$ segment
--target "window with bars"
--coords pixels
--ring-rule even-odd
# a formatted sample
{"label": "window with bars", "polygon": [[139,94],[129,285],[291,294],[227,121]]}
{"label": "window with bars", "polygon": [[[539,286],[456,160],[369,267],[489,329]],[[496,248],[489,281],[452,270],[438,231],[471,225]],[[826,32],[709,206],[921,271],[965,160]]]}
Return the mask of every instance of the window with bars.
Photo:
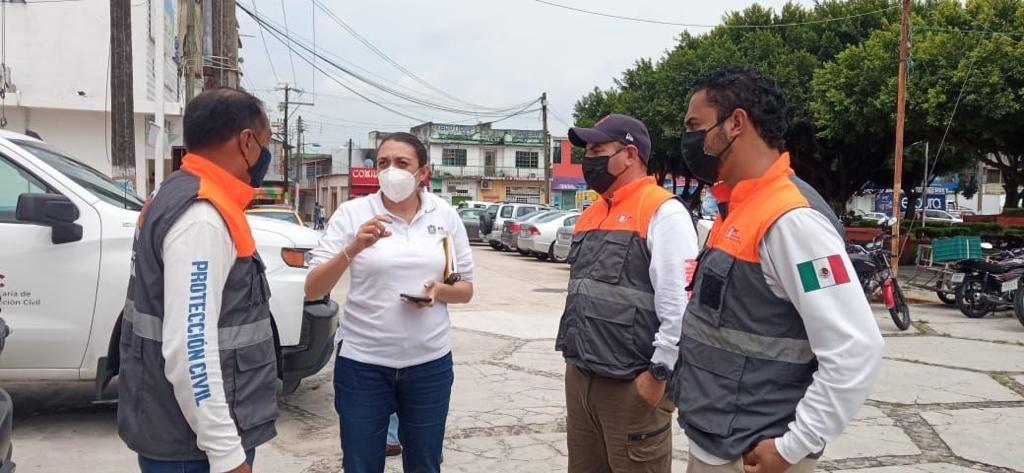
{"label": "window with bars", "polygon": [[467,164],[467,149],[445,148],[442,153],[442,165],[447,166],[458,166],[465,167]]}
{"label": "window with bars", "polygon": [[516,168],[539,168],[539,153],[535,151],[516,151]]}

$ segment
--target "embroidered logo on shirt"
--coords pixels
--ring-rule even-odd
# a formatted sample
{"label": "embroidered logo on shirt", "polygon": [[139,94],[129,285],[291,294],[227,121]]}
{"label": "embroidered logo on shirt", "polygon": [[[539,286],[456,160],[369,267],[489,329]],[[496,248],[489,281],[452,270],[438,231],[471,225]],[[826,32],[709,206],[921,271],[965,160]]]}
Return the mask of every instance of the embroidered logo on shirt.
{"label": "embroidered logo on shirt", "polygon": [[798,272],[805,292],[811,292],[820,289],[841,285],[850,282],[850,279],[841,255],[837,254],[804,262],[797,265]]}
{"label": "embroidered logo on shirt", "polygon": [[437,227],[433,225],[429,225],[427,228],[429,234],[431,235],[435,235],[437,232]]}
{"label": "embroidered logo on shirt", "polygon": [[620,215],[617,220],[618,220],[618,223],[623,224],[629,223],[633,221],[633,217],[629,215]]}

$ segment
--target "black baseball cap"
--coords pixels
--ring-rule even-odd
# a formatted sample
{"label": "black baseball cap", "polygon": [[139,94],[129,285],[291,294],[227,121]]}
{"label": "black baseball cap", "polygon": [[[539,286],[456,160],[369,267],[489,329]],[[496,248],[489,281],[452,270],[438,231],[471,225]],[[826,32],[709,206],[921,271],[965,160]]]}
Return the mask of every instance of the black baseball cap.
{"label": "black baseball cap", "polygon": [[593,143],[616,142],[629,145],[634,145],[638,148],[640,157],[646,164],[649,160],[651,147],[651,142],[648,130],[644,123],[637,119],[626,115],[612,114],[599,119],[592,128],[573,127],[568,131],[569,138],[573,145],[583,147]]}

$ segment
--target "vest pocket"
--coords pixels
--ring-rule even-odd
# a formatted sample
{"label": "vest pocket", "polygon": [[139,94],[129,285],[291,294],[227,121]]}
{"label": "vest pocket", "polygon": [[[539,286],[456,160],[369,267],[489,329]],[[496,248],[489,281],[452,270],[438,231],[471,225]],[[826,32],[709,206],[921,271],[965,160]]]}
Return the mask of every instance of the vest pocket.
{"label": "vest pocket", "polygon": [[595,363],[623,367],[629,367],[635,365],[640,357],[634,342],[633,325],[637,315],[637,309],[632,306],[601,301],[595,302],[580,300],[584,307],[582,320],[583,326],[581,332],[584,345],[583,359]]}
{"label": "vest pocket", "polygon": [[721,317],[726,295],[730,285],[730,274],[735,263],[735,259],[727,254],[717,251],[713,251],[704,255],[699,264],[697,280],[694,289],[694,297],[687,308],[689,312],[715,327],[721,326]]}
{"label": "vest pocket", "polygon": [[619,284],[624,265],[627,260],[631,241],[635,235],[631,232],[613,231],[605,233],[595,255],[596,260],[592,266],[592,273],[586,276],[599,281],[611,284]]}
{"label": "vest pocket", "polygon": [[744,356],[706,345],[683,336],[680,344],[681,356],[679,365],[672,382],[674,397],[680,409],[680,414],[687,423],[706,433],[722,436],[729,436],[732,432],[732,425],[737,413],[737,400],[739,393],[739,386],[746,360]]}
{"label": "vest pocket", "polygon": [[275,420],[278,415],[276,392],[276,356],[272,337],[256,344],[240,348],[235,351],[234,395],[232,406],[235,414],[235,419],[240,429],[247,430]]}

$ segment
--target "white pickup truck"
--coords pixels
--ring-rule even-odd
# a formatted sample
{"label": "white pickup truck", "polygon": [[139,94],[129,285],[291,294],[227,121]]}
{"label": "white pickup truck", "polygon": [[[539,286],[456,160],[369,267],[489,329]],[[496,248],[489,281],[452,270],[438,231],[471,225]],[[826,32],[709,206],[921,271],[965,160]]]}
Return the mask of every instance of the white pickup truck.
{"label": "white pickup truck", "polygon": [[[13,328],[0,362],[0,380],[95,380],[99,399],[119,368],[118,342],[121,310],[127,293],[133,237],[142,201],[106,176],[40,140],[0,130],[0,316]],[[305,253],[316,245],[319,233],[297,225],[254,216],[249,218],[257,247],[265,263],[272,294],[270,304],[276,337],[280,344],[279,371],[286,392],[294,391],[301,379],[318,372],[331,358],[339,305],[330,300],[304,302]]]}

